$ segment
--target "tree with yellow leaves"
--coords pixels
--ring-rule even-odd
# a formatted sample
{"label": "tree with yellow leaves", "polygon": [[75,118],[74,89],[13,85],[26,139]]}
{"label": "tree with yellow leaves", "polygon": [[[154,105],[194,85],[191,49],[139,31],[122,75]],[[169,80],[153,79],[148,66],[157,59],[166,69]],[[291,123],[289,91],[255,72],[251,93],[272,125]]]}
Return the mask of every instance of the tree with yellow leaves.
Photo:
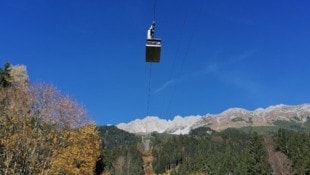
{"label": "tree with yellow leaves", "polygon": [[0,174],[61,174],[82,174],[84,175],[93,174],[95,164],[100,152],[100,139],[95,125],[82,107],[69,97],[62,94],[55,88],[49,85],[44,84],[34,85],[28,85],[28,78],[25,69],[22,67],[10,74],[10,80],[15,80],[15,82],[27,82],[27,83],[11,83],[10,86],[0,86]]}

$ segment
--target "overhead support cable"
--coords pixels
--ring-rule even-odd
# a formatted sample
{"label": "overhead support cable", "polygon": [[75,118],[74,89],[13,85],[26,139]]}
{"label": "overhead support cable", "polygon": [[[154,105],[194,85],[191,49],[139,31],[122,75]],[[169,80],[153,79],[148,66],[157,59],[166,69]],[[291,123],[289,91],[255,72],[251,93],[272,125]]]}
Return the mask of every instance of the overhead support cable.
{"label": "overhead support cable", "polygon": [[150,115],[149,114],[150,103],[151,95],[151,86],[152,72],[152,63],[150,63],[149,72],[148,81],[148,85],[147,89],[148,87],[147,91],[148,89],[147,96],[147,109],[146,116]]}
{"label": "overhead support cable", "polygon": [[156,19],[156,0],[154,0],[153,9],[153,21],[157,20]]}

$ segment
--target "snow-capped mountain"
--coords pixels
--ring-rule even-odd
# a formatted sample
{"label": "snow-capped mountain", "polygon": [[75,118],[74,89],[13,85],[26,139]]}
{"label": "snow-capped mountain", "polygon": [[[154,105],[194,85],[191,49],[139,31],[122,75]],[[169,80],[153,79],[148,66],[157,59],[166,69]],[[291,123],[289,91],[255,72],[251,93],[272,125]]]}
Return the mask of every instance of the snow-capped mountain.
{"label": "snow-capped mountain", "polygon": [[232,108],[225,111],[219,114],[212,114],[182,117],[177,115],[173,120],[169,120],[161,119],[157,117],[153,116],[149,116],[143,119],[138,119],[128,123],[123,123],[116,125],[119,129],[127,131],[131,133],[149,133],[155,131],[159,133],[184,134],[188,134],[190,130],[203,126],[207,126],[213,129],[218,131],[223,130],[230,127],[237,128],[248,126],[272,126],[274,122],[280,120],[289,121],[293,121],[299,123],[303,123],[310,120],[310,104],[297,105],[293,106],[286,105],[280,104],[282,105],[277,105],[268,107],[264,109],[263,108],[259,108],[253,111],[248,110],[240,108]]}
{"label": "snow-capped mountain", "polygon": [[169,120],[161,119],[155,116],[149,116],[143,119],[137,119],[131,122],[127,123],[121,123],[117,125],[116,126],[120,129],[127,131],[131,133],[148,133],[152,132],[165,133],[163,132],[178,134],[187,134],[192,128],[190,127],[194,125],[197,123],[202,122],[202,120],[203,116],[189,116],[185,117],[177,116],[172,120]]}

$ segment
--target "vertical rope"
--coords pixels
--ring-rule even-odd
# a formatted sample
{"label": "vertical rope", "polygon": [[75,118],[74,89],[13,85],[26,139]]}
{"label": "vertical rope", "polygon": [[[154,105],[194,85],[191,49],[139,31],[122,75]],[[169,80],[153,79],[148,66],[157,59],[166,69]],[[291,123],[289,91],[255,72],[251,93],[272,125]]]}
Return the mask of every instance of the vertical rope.
{"label": "vertical rope", "polygon": [[154,0],[153,9],[153,21],[157,20],[155,19],[156,15],[156,0]]}
{"label": "vertical rope", "polygon": [[[152,70],[152,63],[151,61],[149,71],[149,75],[148,79],[149,77],[148,81],[149,79],[148,85],[147,100],[147,107],[146,116],[149,116],[150,100],[151,94],[151,86]],[[156,0],[152,1],[154,2],[153,5],[153,21],[155,21],[156,13]]]}
{"label": "vertical rope", "polygon": [[147,101],[147,111],[146,116],[150,115],[149,114],[150,99],[151,93],[151,81],[152,75],[151,77],[152,73],[152,63],[150,63],[149,74],[148,90]]}

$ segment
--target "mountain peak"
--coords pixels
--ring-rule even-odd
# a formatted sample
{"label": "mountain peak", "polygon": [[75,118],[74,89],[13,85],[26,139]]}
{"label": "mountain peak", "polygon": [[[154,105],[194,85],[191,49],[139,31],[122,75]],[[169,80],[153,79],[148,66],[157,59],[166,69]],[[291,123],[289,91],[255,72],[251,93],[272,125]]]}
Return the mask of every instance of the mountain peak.
{"label": "mountain peak", "polygon": [[[177,131],[179,132],[177,133],[183,133],[187,134],[189,132],[186,130],[187,131],[182,131],[182,129],[187,129],[188,126],[189,125],[191,125],[195,123],[199,120],[201,120],[202,116],[189,116],[183,117],[179,115],[175,116],[173,120],[167,120],[158,118],[160,117],[154,116],[148,116],[143,119],[137,119],[133,121],[126,124],[127,123],[121,123],[117,125],[116,126],[120,129],[127,131],[131,133],[145,133],[156,132],[161,133],[166,132],[173,133]],[[181,130],[179,129],[182,128]]]}
{"label": "mountain peak", "polygon": [[232,127],[237,128],[248,126],[272,126],[274,121],[281,120],[288,121],[292,121],[302,123],[307,121],[310,117],[310,104],[296,105],[288,105],[280,104],[278,105],[270,106],[266,108],[258,108],[253,111],[248,110],[241,108],[231,108],[219,114],[215,114],[197,115],[187,116],[183,117],[179,115],[175,116],[173,120],[169,120],[161,119],[157,116],[148,116],[143,119],[137,119],[131,122],[127,123],[121,123],[116,126],[120,129],[127,131],[131,133],[146,133],[155,132],[162,133],[164,132],[172,134],[188,134],[192,128],[193,129],[203,126],[207,126],[215,130],[221,130]]}

